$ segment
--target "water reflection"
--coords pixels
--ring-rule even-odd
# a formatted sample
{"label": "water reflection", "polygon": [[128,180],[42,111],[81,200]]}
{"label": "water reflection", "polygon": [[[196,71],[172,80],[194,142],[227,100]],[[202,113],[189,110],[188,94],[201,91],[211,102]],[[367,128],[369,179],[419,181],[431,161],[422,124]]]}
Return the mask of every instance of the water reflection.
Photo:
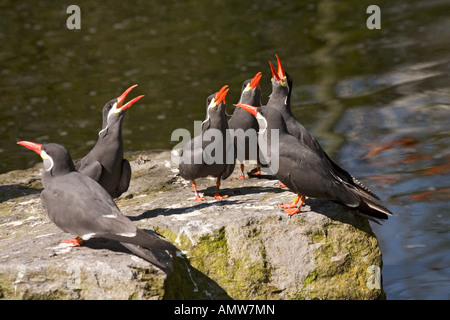
{"label": "water reflection", "polygon": [[[448,275],[450,262],[448,252],[450,245],[447,234],[449,226],[448,207],[450,191],[448,162],[450,158],[449,139],[449,115],[450,97],[448,89],[448,61],[421,66],[422,72],[417,73],[419,68],[406,66],[395,73],[407,73],[413,68],[415,81],[398,81],[399,77],[388,77],[393,83],[387,85],[385,91],[374,93],[380,96],[391,90],[396,90],[393,99],[374,108],[362,107],[346,112],[338,126],[338,132],[344,132],[349,141],[339,152],[342,159],[347,159],[347,165],[361,171],[355,175],[368,179],[380,191],[382,198],[386,197],[396,214],[391,223],[385,223],[383,227],[373,226],[382,246],[384,262],[383,274],[385,281],[388,297],[393,299],[430,298],[448,299]],[[427,87],[419,93],[418,87]]]}

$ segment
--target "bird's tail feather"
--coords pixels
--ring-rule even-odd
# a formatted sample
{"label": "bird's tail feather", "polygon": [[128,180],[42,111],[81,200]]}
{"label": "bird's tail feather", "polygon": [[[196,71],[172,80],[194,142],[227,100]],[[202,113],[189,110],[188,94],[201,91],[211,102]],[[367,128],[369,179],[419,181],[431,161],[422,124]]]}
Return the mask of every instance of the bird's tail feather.
{"label": "bird's tail feather", "polygon": [[388,209],[376,198],[372,197],[362,190],[358,189],[354,189],[361,199],[362,200],[360,204],[356,209],[358,209],[360,215],[364,216],[369,219],[378,223],[377,219],[386,220],[388,219],[388,217],[394,214]]}
{"label": "bird's tail feather", "polygon": [[168,274],[172,272],[173,268],[172,259],[167,253],[159,250],[153,250],[134,244],[121,242],[121,244],[132,252],[136,255],[151,263],[159,268]]}
{"label": "bird's tail feather", "polygon": [[[115,235],[116,236],[109,235],[108,238],[118,241],[124,246],[137,255],[162,269],[162,270],[171,272],[172,266],[172,258],[177,249],[172,243],[157,235],[148,233],[138,228],[134,237],[130,237]],[[170,255],[165,252],[169,251]]]}
{"label": "bird's tail feather", "polygon": [[358,180],[352,175],[351,174],[341,167],[334,161],[325,153],[326,158],[329,160],[333,169],[333,173],[338,176],[341,179],[357,188],[380,201],[380,198],[372,191],[366,186]]}
{"label": "bird's tail feather", "polygon": [[121,242],[133,244],[146,248],[151,249],[166,250],[174,253],[178,249],[174,245],[165,239],[153,233],[148,233],[138,228],[135,235],[131,237],[128,237],[124,235],[109,235],[105,237]]}

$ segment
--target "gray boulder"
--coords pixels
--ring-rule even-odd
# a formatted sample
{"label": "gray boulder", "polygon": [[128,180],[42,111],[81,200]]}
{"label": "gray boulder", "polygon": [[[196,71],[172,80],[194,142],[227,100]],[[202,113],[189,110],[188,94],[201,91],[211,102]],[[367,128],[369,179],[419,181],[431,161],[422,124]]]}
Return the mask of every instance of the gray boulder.
{"label": "gray boulder", "polygon": [[385,298],[380,275],[382,264],[380,248],[367,220],[332,202],[308,198],[301,214],[290,217],[277,208],[278,204],[292,201],[294,194],[278,186],[278,181],[267,177],[232,181],[239,175],[238,165],[232,176],[221,184],[223,192],[228,198],[214,201],[215,181],[207,178],[197,181],[198,188],[208,200],[194,203],[190,183],[177,176],[176,165],[171,163],[170,151],[153,151],[128,154],[133,173],[129,190],[116,200],[120,209],[142,229],[159,233],[181,249],[173,259],[174,271],[168,275],[144,260],[135,256],[117,242],[101,239],[90,239],[81,247],[66,247],[59,242],[74,236],[61,231],[49,221],[41,205],[39,195],[42,189],[39,176],[40,164],[28,170],[10,172],[0,176],[0,298],[7,299],[379,299]]}

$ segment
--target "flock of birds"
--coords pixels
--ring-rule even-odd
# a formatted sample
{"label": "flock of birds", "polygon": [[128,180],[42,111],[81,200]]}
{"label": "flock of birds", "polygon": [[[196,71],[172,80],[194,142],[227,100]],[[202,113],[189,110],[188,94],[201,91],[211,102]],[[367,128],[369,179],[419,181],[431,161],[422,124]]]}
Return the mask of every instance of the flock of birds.
{"label": "flock of birds", "polygon": [[[292,204],[279,205],[289,215],[299,214],[306,197],[321,198],[336,202],[373,221],[386,220],[391,213],[381,202],[380,198],[330,158],[317,141],[295,117],[290,108],[290,101],[292,89],[292,79],[283,69],[280,59],[277,55],[278,70],[269,62],[272,73],[272,92],[266,105],[261,105],[260,72],[244,82],[240,99],[232,116],[227,120],[225,99],[229,89],[225,86],[207,98],[207,114],[202,129],[202,133],[186,144],[181,153],[179,168],[181,177],[192,182],[196,201],[206,200],[198,194],[195,179],[210,176],[217,178],[215,199],[222,199],[227,196],[220,194],[220,181],[230,176],[236,164],[226,162],[227,147],[223,144],[223,161],[208,163],[201,157],[202,161],[193,161],[194,157],[205,150],[212,141],[203,138],[211,130],[218,130],[225,134],[228,129],[257,130],[259,151],[256,159],[252,159],[249,143],[245,143],[245,153],[241,157],[241,178],[245,178],[243,161],[257,159],[258,166],[256,174],[261,174],[261,155],[278,180],[297,195]],[[63,146],[54,143],[40,144],[28,141],[19,141],[18,143],[38,153],[43,160],[42,181],[44,188],[40,196],[43,206],[51,221],[64,231],[73,234],[76,238],[64,241],[76,246],[93,237],[101,237],[118,241],[132,252],[166,271],[171,269],[169,262],[161,260],[159,252],[168,252],[173,255],[176,250],[175,246],[161,237],[147,233],[135,226],[129,218],[122,214],[113,199],[119,196],[128,189],[131,177],[130,163],[125,159],[121,127],[126,110],[144,96],[139,96],[124,104],[125,97],[137,85],[133,85],[117,98],[110,101],[103,107],[103,124],[96,144],[88,154],[75,164],[69,153]],[[273,168],[270,151],[274,129],[278,133],[277,158],[277,167]],[[238,147],[239,140],[235,136],[234,148]]]}

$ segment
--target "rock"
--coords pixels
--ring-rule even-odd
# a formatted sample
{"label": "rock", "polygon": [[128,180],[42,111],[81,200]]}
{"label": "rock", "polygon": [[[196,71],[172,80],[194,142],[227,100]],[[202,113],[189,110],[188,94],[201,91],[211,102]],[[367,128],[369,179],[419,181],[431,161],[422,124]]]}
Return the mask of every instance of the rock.
{"label": "rock", "polygon": [[42,188],[39,176],[40,165],[27,170],[10,172],[0,176],[0,298],[7,299],[380,299],[386,298],[378,275],[382,265],[380,248],[367,220],[356,215],[337,204],[319,199],[308,199],[300,214],[290,218],[277,208],[277,204],[292,201],[294,194],[278,186],[278,181],[267,177],[231,181],[239,176],[238,168],[222,185],[223,193],[230,197],[222,200],[214,200],[215,186],[214,180],[208,178],[197,181],[197,186],[208,200],[194,203],[190,183],[177,176],[176,166],[170,163],[170,151],[152,151],[128,154],[133,172],[130,189],[115,201],[121,210],[142,229],[155,231],[176,245],[180,250],[174,258],[174,270],[169,276],[149,263],[135,256],[117,242],[101,239],[90,239],[81,247],[64,247],[59,241],[73,236],[61,231],[49,221],[41,205],[39,195]]}

